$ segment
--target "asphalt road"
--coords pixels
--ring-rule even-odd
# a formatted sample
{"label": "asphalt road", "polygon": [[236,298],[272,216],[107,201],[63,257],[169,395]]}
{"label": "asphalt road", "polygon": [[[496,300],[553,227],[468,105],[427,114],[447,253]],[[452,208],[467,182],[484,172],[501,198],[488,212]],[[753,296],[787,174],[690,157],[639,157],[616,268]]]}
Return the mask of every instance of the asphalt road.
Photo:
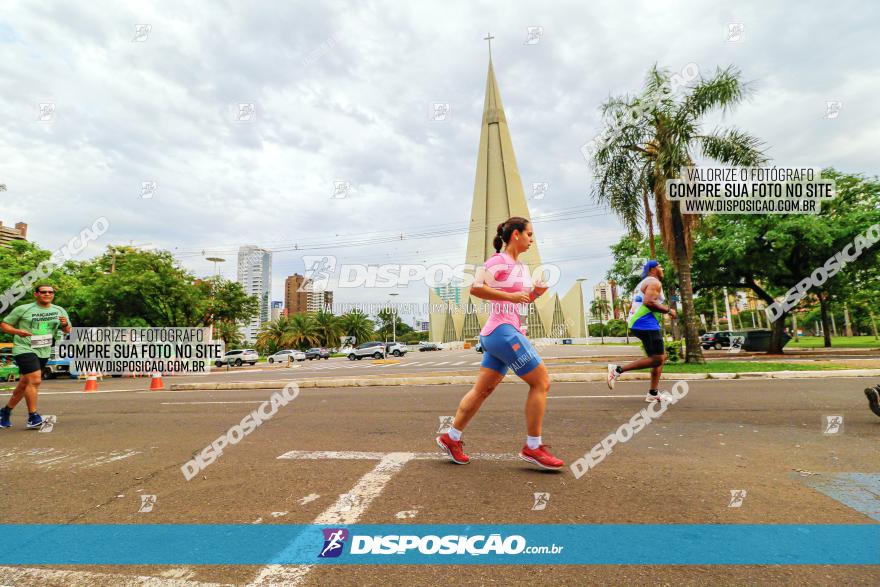
{"label": "asphalt road", "polygon": [[[173,383],[208,382],[287,381],[292,378],[348,378],[388,374],[394,376],[410,374],[476,373],[482,358],[481,354],[472,349],[425,352],[411,352],[399,358],[391,357],[389,361],[374,361],[370,359],[351,361],[345,358],[297,362],[292,367],[259,363],[253,367],[212,368],[211,373],[195,375],[177,375],[165,378],[166,384]],[[538,349],[552,373],[555,367],[583,367],[585,371],[602,370],[607,362],[625,362],[643,356],[642,348],[635,346],[611,345],[606,346],[546,345]],[[855,368],[871,368],[880,357],[879,352],[862,350],[852,354],[832,350],[794,353],[783,358],[786,362],[801,363],[845,359]],[[107,377],[99,382],[99,391],[148,389],[149,379],[115,378]],[[84,382],[65,378],[45,381],[41,389],[46,393],[77,391],[84,387]],[[762,355],[740,354],[714,350],[705,352],[706,358],[739,361],[761,361]]]}
{"label": "asphalt road", "polygon": [[[278,364],[259,363],[253,367],[248,366],[215,368],[208,374],[190,375],[177,375],[165,378],[167,382],[180,383],[222,381],[265,381],[272,380],[285,381],[291,378],[344,378],[387,373],[391,375],[402,374],[476,372],[482,358],[481,354],[472,349],[408,353],[402,357],[389,357],[388,361],[376,361],[369,359],[351,361],[345,358],[296,362],[290,367]],[[541,354],[551,365],[558,361],[571,365],[604,365],[609,354],[621,360],[641,356],[641,350],[636,347],[617,346],[601,347],[580,347],[579,352],[566,345],[551,345],[540,349]],[[134,389],[144,389],[149,387],[149,379],[143,378],[134,379],[105,377],[99,383],[99,390]],[[51,392],[81,390],[84,385],[83,381],[57,378],[45,381],[41,387],[42,391]]]}
{"label": "asphalt road", "polygon": [[[179,467],[265,399],[272,390],[192,392],[57,393],[41,398],[41,413],[58,417],[50,434],[23,430],[24,411],[14,413],[14,428],[0,431],[0,477],[3,486],[3,523],[228,523],[295,524],[319,521],[377,465],[375,460],[350,458],[351,452],[408,452],[427,455],[409,461],[380,485],[376,494],[340,516],[349,523],[546,523],[603,524],[760,523],[877,524],[880,511],[860,511],[807,486],[808,480],[838,473],[878,473],[880,419],[870,412],[861,389],[874,382],[862,379],[694,381],[686,398],[579,480],[569,471],[547,474],[512,458],[524,443],[523,404],[526,387],[519,382],[500,386],[465,433],[466,450],[483,456],[464,468],[435,458],[434,437],[442,417],[453,414],[465,386],[437,386],[309,389],[189,482]],[[287,585],[489,585],[673,584],[678,585],[875,585],[880,583],[880,568],[813,566],[601,566],[487,567],[471,566],[322,567],[285,569],[286,575],[253,566],[0,568],[0,585],[191,585],[199,583],[250,584],[258,577],[287,577]],[[644,382],[620,382],[613,393],[602,384],[558,384],[551,388],[544,437],[557,455],[571,463],[643,406]],[[823,434],[823,416],[843,415],[845,425],[838,434]],[[535,491],[551,494],[545,510],[533,511]],[[142,495],[156,495],[154,511],[139,513]],[[277,458],[292,451],[301,457],[316,451],[337,451],[322,458]],[[730,491],[747,490],[741,507],[730,507]]]}

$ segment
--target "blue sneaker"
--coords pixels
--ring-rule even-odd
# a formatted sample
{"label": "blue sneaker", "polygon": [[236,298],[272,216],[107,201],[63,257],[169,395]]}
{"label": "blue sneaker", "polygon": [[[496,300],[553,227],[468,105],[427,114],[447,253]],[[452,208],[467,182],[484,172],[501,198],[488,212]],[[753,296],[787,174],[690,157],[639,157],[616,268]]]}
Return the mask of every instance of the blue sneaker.
{"label": "blue sneaker", "polygon": [[2,407],[4,408],[0,408],[0,428],[8,428],[12,426],[11,419],[11,414],[12,410],[7,407]]}
{"label": "blue sneaker", "polygon": [[27,428],[30,429],[40,428],[43,424],[43,419],[38,413],[35,412],[29,415],[27,424]]}

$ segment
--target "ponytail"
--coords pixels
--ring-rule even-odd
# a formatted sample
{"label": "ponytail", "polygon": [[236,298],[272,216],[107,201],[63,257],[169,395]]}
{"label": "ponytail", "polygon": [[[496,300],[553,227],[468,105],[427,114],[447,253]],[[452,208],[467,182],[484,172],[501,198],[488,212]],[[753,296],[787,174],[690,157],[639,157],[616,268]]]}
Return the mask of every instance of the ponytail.
{"label": "ponytail", "polygon": [[493,246],[496,251],[496,253],[500,253],[501,248],[503,244],[503,239],[504,223],[500,223],[497,228],[497,233],[493,240]]}
{"label": "ponytail", "polygon": [[524,232],[529,222],[527,219],[520,217],[512,217],[497,226],[497,233],[493,240],[493,246],[498,254],[500,253],[502,246],[509,243],[512,233],[517,230]]}

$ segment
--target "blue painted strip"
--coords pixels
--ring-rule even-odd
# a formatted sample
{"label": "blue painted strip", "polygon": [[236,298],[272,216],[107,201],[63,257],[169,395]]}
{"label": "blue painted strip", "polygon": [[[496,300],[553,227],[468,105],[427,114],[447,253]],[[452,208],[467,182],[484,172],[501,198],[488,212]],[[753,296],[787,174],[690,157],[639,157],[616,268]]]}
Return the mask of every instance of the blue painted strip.
{"label": "blue painted strip", "polygon": [[[709,565],[772,564],[778,565],[831,564],[880,564],[880,524],[850,525],[389,525],[355,525],[339,527],[348,531],[343,540],[324,539],[333,530],[323,526],[297,525],[0,525],[0,565],[84,564],[107,565],[138,564],[205,564],[261,565],[273,563],[292,564],[555,564],[578,565],[605,564],[640,565],[648,564]],[[495,550],[469,555],[468,544],[478,551],[489,548],[548,547],[548,552],[499,553]],[[430,549],[454,550],[452,554],[426,554],[419,551],[418,544]],[[318,558],[324,550],[339,555],[333,558]],[[647,548],[652,544],[663,544],[663,548]],[[413,537],[405,540],[396,539],[402,535]]]}
{"label": "blue painted strip", "polygon": [[880,474],[868,473],[830,473],[803,479],[807,485],[843,503],[849,507],[875,520],[880,521]]}

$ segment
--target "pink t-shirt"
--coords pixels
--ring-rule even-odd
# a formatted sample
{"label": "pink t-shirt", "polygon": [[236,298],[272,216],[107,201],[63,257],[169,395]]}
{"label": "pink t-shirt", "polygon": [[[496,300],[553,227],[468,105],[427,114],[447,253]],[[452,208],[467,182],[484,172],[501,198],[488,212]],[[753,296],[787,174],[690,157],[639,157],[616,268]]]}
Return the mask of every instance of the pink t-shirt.
{"label": "pink t-shirt", "polygon": [[[528,268],[523,264],[516,261],[509,255],[505,253],[496,253],[489,258],[484,265],[486,280],[485,285],[506,292],[533,292],[533,285]],[[521,310],[525,316],[528,312],[528,304],[515,304],[511,302],[498,301],[492,300],[490,304],[490,312],[487,322],[480,332],[481,337],[488,335],[502,324],[510,324],[525,334],[526,328],[521,325]]]}

